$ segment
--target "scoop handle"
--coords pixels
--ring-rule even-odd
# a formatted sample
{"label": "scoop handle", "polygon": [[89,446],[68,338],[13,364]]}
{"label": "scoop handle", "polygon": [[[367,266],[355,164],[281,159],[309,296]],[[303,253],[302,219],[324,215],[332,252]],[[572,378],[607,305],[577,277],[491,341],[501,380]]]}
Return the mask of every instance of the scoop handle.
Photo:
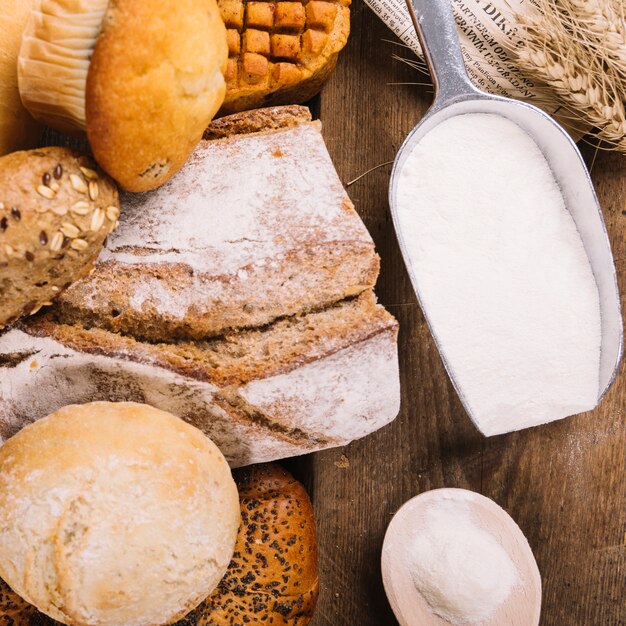
{"label": "scoop handle", "polygon": [[406,0],[408,9],[421,44],[424,54],[429,66],[436,93],[436,101],[444,103],[463,95],[477,93],[468,76],[463,58],[455,21],[450,4],[451,0]]}

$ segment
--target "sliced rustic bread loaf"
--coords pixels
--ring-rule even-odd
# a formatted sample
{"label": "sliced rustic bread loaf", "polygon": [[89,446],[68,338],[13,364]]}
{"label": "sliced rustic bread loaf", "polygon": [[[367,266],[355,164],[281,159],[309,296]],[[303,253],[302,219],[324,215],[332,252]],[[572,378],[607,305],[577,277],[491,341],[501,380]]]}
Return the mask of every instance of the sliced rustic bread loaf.
{"label": "sliced rustic bread loaf", "polygon": [[173,180],[150,194],[122,196],[124,217],[115,233],[110,237],[93,273],[59,297],[60,312],[67,323],[78,321],[152,341],[168,341],[174,338],[204,339],[234,328],[261,326],[279,317],[316,309],[373,287],[380,267],[373,243],[340,182],[321,136],[319,123],[311,121],[307,108],[292,106],[240,114],[219,121],[208,132],[221,138],[203,141],[185,167]]}
{"label": "sliced rustic bread loaf", "polygon": [[64,405],[99,400],[124,400],[142,402],[170,411],[197,426],[213,439],[234,467],[347,443],[388,423],[397,413],[399,396],[396,346],[397,322],[376,302],[370,291],[355,299],[348,299],[322,311],[280,320],[267,327],[233,332],[209,341],[152,344],[102,329],[55,323],[52,312],[37,316],[0,338],[0,365],[6,374],[0,380],[0,436],[6,438],[28,423]]}
{"label": "sliced rustic bread loaf", "polygon": [[0,437],[7,437],[29,422],[67,404],[100,400],[141,401],[173,413],[198,426],[213,439],[233,466],[271,460],[347,443],[368,434],[394,419],[399,409],[397,322],[376,301],[372,289],[379,269],[374,244],[343,190],[320,135],[319,126],[302,107],[284,107],[235,115],[218,121],[207,131],[214,137],[199,148],[189,165],[166,186],[142,197],[124,195],[119,230],[110,240],[93,274],[68,290],[59,304],[0,337]]}

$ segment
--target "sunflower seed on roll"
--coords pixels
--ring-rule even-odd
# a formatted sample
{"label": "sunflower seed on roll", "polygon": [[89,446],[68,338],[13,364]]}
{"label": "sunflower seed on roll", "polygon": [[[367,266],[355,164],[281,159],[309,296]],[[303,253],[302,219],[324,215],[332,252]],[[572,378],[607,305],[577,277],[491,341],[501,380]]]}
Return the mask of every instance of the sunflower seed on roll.
{"label": "sunflower seed on roll", "polygon": [[[101,250],[107,235],[115,228],[119,214],[119,200],[116,186],[107,175],[96,169],[89,158],[66,148],[52,147],[37,150],[17,152],[0,158],[0,328],[12,323],[20,317],[32,314],[51,302],[62,290],[87,273]],[[81,169],[89,168],[95,175],[88,181]],[[89,184],[99,191],[89,194]]]}

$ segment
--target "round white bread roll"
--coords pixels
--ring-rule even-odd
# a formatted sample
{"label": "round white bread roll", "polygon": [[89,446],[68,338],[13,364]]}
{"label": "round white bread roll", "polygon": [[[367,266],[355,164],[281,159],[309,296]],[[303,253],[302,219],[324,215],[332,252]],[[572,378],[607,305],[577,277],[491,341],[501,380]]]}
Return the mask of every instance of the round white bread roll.
{"label": "round white bread roll", "polygon": [[85,131],[95,158],[103,169],[128,191],[146,191],[164,184],[182,167],[202,137],[204,131],[224,100],[226,88],[223,74],[228,58],[226,31],[216,0],[46,0],[40,0],[25,28],[18,64],[19,87],[22,101],[35,118],[65,132]]}
{"label": "round white bread roll", "polygon": [[168,413],[141,404],[100,402],[65,407],[25,428],[0,447],[0,576],[23,598],[57,621],[78,626],[153,626],[173,623],[199,604],[215,588],[226,571],[233,554],[240,518],[238,493],[229,468],[218,448],[200,431]]}
{"label": "round white bread roll", "polygon": [[0,11],[0,156],[16,151],[34,147],[42,131],[41,126],[35,121],[21,103],[18,87],[17,68],[17,59],[21,43],[22,33],[32,6],[36,0],[2,0]]}

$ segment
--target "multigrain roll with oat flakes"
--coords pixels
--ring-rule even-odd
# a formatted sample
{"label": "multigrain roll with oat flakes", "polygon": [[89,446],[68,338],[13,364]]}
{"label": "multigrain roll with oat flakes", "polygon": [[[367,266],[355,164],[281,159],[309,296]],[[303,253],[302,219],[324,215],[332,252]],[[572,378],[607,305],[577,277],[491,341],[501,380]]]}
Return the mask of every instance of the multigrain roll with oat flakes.
{"label": "multigrain roll with oat flakes", "polygon": [[101,250],[107,235],[115,228],[119,215],[119,201],[117,189],[113,182],[93,165],[88,158],[65,148],[52,147],[31,151],[17,152],[0,158],[0,328],[10,324],[22,316],[31,314],[54,299],[65,288],[88,272]]}
{"label": "multigrain roll with oat flakes", "polygon": [[225,92],[224,72],[227,55],[226,34],[215,0],[41,0],[39,8],[33,11],[24,34],[18,65],[19,85],[22,101],[35,118],[63,131],[86,131],[95,159],[126,190],[139,192],[159,187],[180,169],[202,137],[203,132],[222,103]]}

